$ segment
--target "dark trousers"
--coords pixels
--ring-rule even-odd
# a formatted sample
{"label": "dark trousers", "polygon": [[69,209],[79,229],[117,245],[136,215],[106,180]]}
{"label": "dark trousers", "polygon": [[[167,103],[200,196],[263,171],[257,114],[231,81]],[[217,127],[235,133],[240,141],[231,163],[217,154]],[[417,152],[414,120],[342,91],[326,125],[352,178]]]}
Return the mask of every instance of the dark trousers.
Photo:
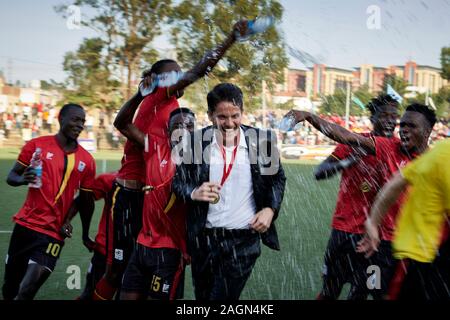
{"label": "dark trousers", "polygon": [[[323,276],[323,285],[320,297],[322,299],[334,300],[338,299],[345,284],[350,282],[351,286],[347,300],[365,300],[369,294],[376,300],[382,300],[387,294],[389,284],[395,269],[395,262],[392,256],[391,243],[387,241],[381,241],[378,252],[368,259],[364,258],[364,254],[356,252],[357,243],[362,239],[362,235],[344,232],[339,230],[333,229],[329,240],[324,259]],[[375,285],[373,288],[368,286],[372,272],[370,266],[379,268],[380,274],[379,289]]]}
{"label": "dark trousers", "polygon": [[389,291],[389,298],[392,300],[413,300],[450,301],[450,240],[447,240],[440,248],[437,256],[432,263],[424,263],[409,259],[397,260],[397,264],[395,274],[390,284]]}
{"label": "dark trousers", "polygon": [[256,231],[250,230],[229,230],[221,228],[213,228],[211,229],[205,229],[197,238],[197,242],[191,248],[193,282],[195,290],[195,296],[197,300],[238,300],[255,264],[255,263],[261,252],[260,243],[260,236]]}

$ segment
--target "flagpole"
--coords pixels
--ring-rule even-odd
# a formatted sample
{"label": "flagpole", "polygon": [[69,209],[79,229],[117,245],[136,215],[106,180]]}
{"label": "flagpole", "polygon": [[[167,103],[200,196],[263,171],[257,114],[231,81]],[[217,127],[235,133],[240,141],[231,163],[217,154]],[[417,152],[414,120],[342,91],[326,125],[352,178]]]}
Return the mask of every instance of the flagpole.
{"label": "flagpole", "polygon": [[267,128],[266,117],[266,107],[267,109],[266,102],[266,85],[265,80],[262,80],[262,114],[263,112],[262,119],[262,124],[263,128]]}
{"label": "flagpole", "polygon": [[349,129],[349,122],[350,104],[350,97],[351,93],[350,88],[350,83],[351,82],[347,81],[347,86],[346,103],[346,107],[345,124],[345,128],[348,129]]}

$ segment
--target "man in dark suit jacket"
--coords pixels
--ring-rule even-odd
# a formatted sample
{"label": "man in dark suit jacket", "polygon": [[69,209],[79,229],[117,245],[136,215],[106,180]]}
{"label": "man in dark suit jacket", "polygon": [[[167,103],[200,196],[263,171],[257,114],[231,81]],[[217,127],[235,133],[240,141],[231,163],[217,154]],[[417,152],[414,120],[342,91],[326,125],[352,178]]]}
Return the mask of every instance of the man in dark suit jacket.
{"label": "man in dark suit jacket", "polygon": [[279,250],[279,244],[276,230],[273,221],[277,218],[283,197],[286,179],[281,165],[276,143],[276,137],[272,132],[242,125],[243,100],[242,91],[234,84],[224,83],[216,86],[207,96],[208,106],[208,116],[214,125],[195,132],[188,139],[184,139],[183,152],[173,184],[174,193],[189,205],[187,219],[188,249],[192,259],[192,273],[196,299],[203,300],[238,300],[240,295],[260,253],[260,239],[272,249]]}

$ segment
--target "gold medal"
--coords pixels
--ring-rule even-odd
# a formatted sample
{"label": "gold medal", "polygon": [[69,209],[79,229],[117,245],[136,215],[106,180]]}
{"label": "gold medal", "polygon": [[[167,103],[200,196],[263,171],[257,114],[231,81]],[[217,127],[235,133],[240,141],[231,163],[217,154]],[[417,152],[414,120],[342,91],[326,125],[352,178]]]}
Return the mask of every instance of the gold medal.
{"label": "gold medal", "polygon": [[217,204],[220,200],[220,195],[216,195],[218,196],[210,203],[213,204]]}

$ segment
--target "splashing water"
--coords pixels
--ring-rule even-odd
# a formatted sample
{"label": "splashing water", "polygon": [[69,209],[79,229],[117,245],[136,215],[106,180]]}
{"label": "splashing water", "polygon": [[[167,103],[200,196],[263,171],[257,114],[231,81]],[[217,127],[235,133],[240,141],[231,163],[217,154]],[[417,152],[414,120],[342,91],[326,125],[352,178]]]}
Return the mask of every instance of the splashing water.
{"label": "splashing water", "polygon": [[261,17],[254,20],[248,21],[247,26],[248,30],[244,36],[239,35],[241,34],[236,33],[236,40],[242,42],[248,40],[252,35],[265,32],[271,25],[273,25],[275,20],[273,16],[267,16],[265,17]]}
{"label": "splashing water", "polygon": [[142,96],[146,96],[150,94],[154,91],[156,87],[169,87],[177,83],[180,79],[184,77],[185,75],[183,72],[179,71],[172,71],[170,72],[162,73],[158,75],[157,74],[156,80],[152,82],[150,86],[146,87],[144,87],[142,82],[139,86]]}
{"label": "splashing water", "polygon": [[317,58],[305,51],[288,46],[288,51],[291,56],[298,60],[302,63],[307,67],[311,67],[316,64],[320,64],[320,62]]}

